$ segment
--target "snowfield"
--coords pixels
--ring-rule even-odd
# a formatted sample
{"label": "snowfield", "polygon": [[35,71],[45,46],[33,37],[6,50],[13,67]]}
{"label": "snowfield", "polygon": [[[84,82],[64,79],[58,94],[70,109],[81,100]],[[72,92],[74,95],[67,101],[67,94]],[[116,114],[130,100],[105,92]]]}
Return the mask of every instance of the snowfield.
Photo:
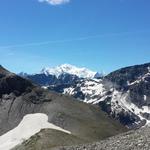
{"label": "snowfield", "polygon": [[20,144],[25,140],[29,139],[32,136],[37,133],[42,129],[48,128],[51,129],[58,130],[64,132],[68,134],[70,134],[72,133],[59,127],[53,124],[48,122],[48,116],[45,114],[38,113],[36,114],[30,114],[26,115],[17,127],[13,129],[1,136],[0,137],[0,150],[9,150],[13,148],[19,144]]}
{"label": "snowfield", "polygon": [[102,80],[100,79],[89,79],[85,80],[81,80],[82,82],[77,84],[76,87],[73,87],[65,88],[63,94],[72,95],[76,94],[78,92],[82,92],[85,96],[85,98],[80,101],[82,101],[86,103],[94,104],[98,104],[100,101],[104,101],[102,99],[103,95],[104,97],[106,93],[107,92],[103,84],[102,85]]}

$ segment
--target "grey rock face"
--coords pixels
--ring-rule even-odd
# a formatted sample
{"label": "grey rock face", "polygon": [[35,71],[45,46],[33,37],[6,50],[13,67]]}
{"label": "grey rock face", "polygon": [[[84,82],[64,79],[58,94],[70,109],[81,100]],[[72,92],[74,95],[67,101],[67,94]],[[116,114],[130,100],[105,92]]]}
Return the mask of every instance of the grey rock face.
{"label": "grey rock face", "polygon": [[[113,84],[114,90],[116,90],[122,93],[122,95],[127,93],[128,97],[127,95],[126,102],[129,103],[131,106],[133,103],[134,107],[129,111],[126,111],[126,109],[124,114],[123,111],[117,115],[117,118],[119,115],[119,120],[123,121],[127,121],[126,123],[122,123],[134,128],[135,126],[134,121],[138,127],[144,125],[145,120],[149,120],[150,111],[146,110],[143,113],[142,110],[144,110],[144,107],[149,108],[150,98],[150,63],[146,63],[148,64],[139,65],[123,68],[111,73],[104,78],[105,82],[109,81]],[[109,107],[106,100],[105,100],[101,103],[105,103],[105,108]],[[136,111],[137,109],[142,111],[139,113],[142,115],[137,115]],[[121,115],[123,114],[123,119],[120,119],[120,115]],[[126,115],[128,117],[125,119]],[[141,117],[139,119],[139,116],[143,116]],[[100,106],[102,106],[101,104],[100,102]],[[141,122],[140,123],[140,124],[137,123]],[[111,97],[110,100],[111,102]]]}
{"label": "grey rock face", "polygon": [[[125,92],[130,91],[131,102],[132,102],[135,104],[139,107],[141,107],[145,105],[149,105],[150,101],[150,63],[147,63],[149,64],[138,65],[125,68],[121,69],[111,73],[105,77],[105,79],[111,81],[115,86],[116,84],[116,89],[121,90]],[[146,96],[146,99],[144,99],[144,96]]]}

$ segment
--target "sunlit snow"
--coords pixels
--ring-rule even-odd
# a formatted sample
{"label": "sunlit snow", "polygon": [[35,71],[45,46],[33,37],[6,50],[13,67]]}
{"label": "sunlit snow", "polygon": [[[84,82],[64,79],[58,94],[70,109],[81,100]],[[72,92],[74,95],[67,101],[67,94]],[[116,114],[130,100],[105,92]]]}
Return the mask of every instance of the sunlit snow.
{"label": "sunlit snow", "polygon": [[101,83],[102,81],[100,78],[99,80],[97,79],[92,80],[94,79],[90,80],[83,80],[83,82],[77,84],[76,88],[73,87],[65,88],[63,93],[66,94],[70,95],[74,95],[77,92],[76,89],[80,89],[80,90],[85,96],[84,100],[81,100],[87,103],[96,104],[100,102],[101,100],[102,102],[101,97],[103,97],[105,95],[106,89],[105,89],[103,84]]}
{"label": "sunlit snow", "polygon": [[40,72],[45,74],[48,75],[55,75],[57,77],[62,74],[65,73],[66,73],[70,74],[75,75],[81,78],[93,78],[96,74],[98,72],[94,72],[86,68],[79,68],[75,66],[67,64],[65,64],[52,68],[45,68]]}

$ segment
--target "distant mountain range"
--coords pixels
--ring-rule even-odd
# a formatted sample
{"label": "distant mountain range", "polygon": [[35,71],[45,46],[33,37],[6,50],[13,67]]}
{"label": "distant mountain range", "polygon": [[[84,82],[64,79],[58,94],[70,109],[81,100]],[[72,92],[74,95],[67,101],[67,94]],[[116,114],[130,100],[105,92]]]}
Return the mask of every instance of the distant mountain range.
{"label": "distant mountain range", "polygon": [[42,69],[41,74],[50,75],[54,75],[58,78],[60,75],[65,74],[70,74],[75,75],[80,78],[94,78],[95,76],[99,76],[97,77],[102,76],[97,72],[95,72],[90,70],[86,68],[81,68],[68,64],[64,64],[59,66],[51,68],[46,68]]}
{"label": "distant mountain range", "polygon": [[73,84],[77,81],[84,78],[89,79],[96,78],[100,78],[104,75],[101,73],[95,72],[85,68],[79,68],[72,65],[66,64],[65,64],[52,68],[43,68],[40,73],[32,74],[22,73],[24,72],[19,73],[19,76],[24,77],[29,79],[33,82],[39,85],[44,86],[54,85],[69,84]]}
{"label": "distant mountain range", "polygon": [[150,63],[147,64],[132,66],[120,69],[109,74],[105,76],[101,74],[94,72],[90,71],[87,69],[82,69],[69,65],[64,65],[51,69],[44,69],[41,74],[23,76],[31,80],[35,83],[40,85],[45,88],[64,94],[71,95],[79,100],[84,102],[98,105],[102,110],[106,112],[112,117],[120,121],[124,125],[130,128],[136,128],[148,124],[150,121],[150,67]]}

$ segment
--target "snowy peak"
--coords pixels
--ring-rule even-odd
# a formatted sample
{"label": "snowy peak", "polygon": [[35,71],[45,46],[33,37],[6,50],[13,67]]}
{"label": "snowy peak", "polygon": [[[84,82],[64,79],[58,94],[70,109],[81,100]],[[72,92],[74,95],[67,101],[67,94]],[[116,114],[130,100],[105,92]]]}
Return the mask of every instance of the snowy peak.
{"label": "snowy peak", "polygon": [[56,67],[50,68],[43,68],[41,72],[42,73],[48,75],[56,75],[54,76],[58,77],[62,74],[70,74],[78,76],[80,78],[94,78],[96,74],[97,76],[98,74],[99,73],[90,70],[86,68],[79,68],[75,66],[68,64],[64,64]]}

